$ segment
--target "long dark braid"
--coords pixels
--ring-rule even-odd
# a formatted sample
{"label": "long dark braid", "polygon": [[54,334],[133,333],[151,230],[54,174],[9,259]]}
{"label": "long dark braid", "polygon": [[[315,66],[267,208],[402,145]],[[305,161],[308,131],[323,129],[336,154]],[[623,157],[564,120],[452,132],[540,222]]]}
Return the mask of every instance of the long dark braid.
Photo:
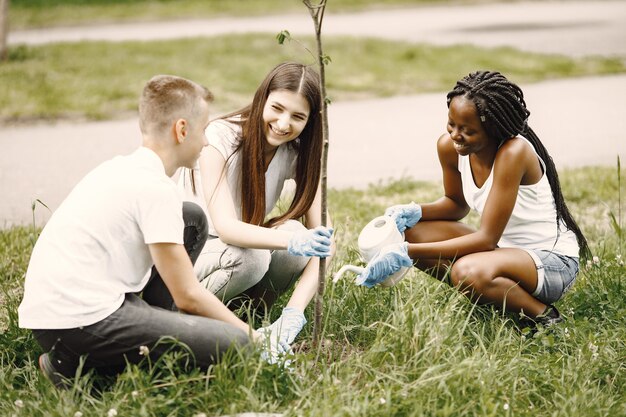
{"label": "long dark braid", "polygon": [[474,103],[483,126],[488,136],[496,140],[499,144],[520,134],[530,141],[537,153],[546,165],[546,173],[552,192],[556,207],[557,225],[564,223],[568,229],[575,233],[579,245],[581,258],[588,259],[591,253],[586,239],[570,212],[565,202],[561,189],[558,174],[552,158],[543,144],[527,123],[530,112],[526,107],[522,90],[515,84],[498,72],[484,71],[477,71],[470,74],[458,81],[454,89],[447,94],[448,107],[452,98],[463,95]]}

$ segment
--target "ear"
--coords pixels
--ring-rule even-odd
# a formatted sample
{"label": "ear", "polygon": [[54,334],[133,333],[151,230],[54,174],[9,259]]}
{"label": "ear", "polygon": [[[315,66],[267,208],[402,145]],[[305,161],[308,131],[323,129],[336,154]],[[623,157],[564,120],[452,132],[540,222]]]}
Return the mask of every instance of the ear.
{"label": "ear", "polygon": [[188,133],[188,124],[186,120],[184,119],[178,119],[175,123],[174,127],[174,131],[177,143],[182,143],[185,139]]}

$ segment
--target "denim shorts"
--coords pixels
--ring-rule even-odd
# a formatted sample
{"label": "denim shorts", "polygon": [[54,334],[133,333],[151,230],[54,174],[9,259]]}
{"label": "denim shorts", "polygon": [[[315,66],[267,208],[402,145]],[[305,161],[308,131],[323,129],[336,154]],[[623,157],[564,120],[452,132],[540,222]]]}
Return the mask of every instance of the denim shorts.
{"label": "denim shorts", "polygon": [[533,259],[535,263],[538,277],[537,286],[532,295],[540,301],[546,304],[550,304],[555,302],[561,298],[571,287],[575,281],[579,268],[579,261],[578,257],[572,257],[544,250],[526,250]]}

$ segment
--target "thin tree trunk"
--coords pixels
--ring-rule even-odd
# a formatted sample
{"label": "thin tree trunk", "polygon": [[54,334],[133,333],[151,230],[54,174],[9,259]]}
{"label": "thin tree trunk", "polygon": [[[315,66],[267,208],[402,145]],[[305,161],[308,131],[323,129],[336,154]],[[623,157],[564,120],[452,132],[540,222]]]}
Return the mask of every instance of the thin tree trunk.
{"label": "thin tree trunk", "polygon": [[[327,165],[329,141],[328,139],[329,135],[327,109],[327,103],[325,83],[325,57],[323,53],[321,37],[321,31],[324,12],[326,4],[326,0],[321,0],[318,5],[314,5],[308,0],[303,0],[303,2],[308,8],[314,23],[316,36],[317,50],[317,55],[320,79],[321,101],[322,132],[323,144],[321,167],[321,217],[322,225],[326,226],[327,222]],[[319,345],[321,337],[323,310],[323,296],[325,288],[326,264],[326,259],[321,258],[318,279],[318,288],[315,300],[315,315],[313,337],[315,347]]]}
{"label": "thin tree trunk", "polygon": [[8,46],[7,44],[8,34],[9,18],[8,20],[9,4],[10,0],[0,0],[0,60],[4,61],[8,59]]}

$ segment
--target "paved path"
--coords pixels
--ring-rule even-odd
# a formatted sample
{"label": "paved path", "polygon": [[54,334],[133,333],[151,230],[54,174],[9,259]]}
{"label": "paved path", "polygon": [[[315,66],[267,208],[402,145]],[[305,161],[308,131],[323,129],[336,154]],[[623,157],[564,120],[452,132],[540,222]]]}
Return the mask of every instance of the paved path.
{"label": "paved path", "polygon": [[[417,7],[405,9],[390,8],[347,14],[332,14],[332,3],[328,7],[323,25],[323,32],[326,36],[339,35],[370,36],[388,39],[444,45],[468,43],[484,46],[510,46],[529,51],[566,54],[576,56],[593,54],[626,56],[626,0],[599,0],[595,1],[542,1],[456,6]],[[9,42],[15,44],[19,43],[38,44],[49,42],[89,40],[106,40],[111,41],[167,39],[175,37],[209,36],[230,33],[265,32],[276,33],[285,29],[296,35],[313,33],[312,21],[303,5],[303,13],[232,19],[228,18],[207,20],[181,20],[169,22],[116,24],[100,26],[17,31],[10,33]]]}
{"label": "paved path", "polygon": [[[558,46],[565,52],[568,38],[579,39],[578,50],[573,43],[568,53],[574,55],[596,53],[625,56],[626,2],[600,1],[596,2],[539,3],[457,7],[443,7],[361,13],[353,15],[327,16],[325,28],[333,27],[335,32],[349,28],[353,33],[387,35],[381,26],[400,27],[408,16],[419,19],[414,27],[432,28],[402,35],[411,40],[426,40],[418,36],[431,36],[430,42],[459,42],[445,34],[461,31],[466,42],[473,38],[478,44],[496,40],[522,48],[520,39],[551,39],[527,47],[532,50]],[[329,185],[336,188],[365,186],[376,181],[407,176],[425,180],[439,180],[440,171],[435,153],[435,140],[445,129],[446,113],[444,93],[351,102],[336,102],[329,108],[330,130]],[[117,154],[130,152],[140,144],[136,119],[99,122],[39,124],[23,127],[0,127],[0,187],[3,197],[0,201],[0,227],[32,222],[31,203],[38,198],[54,210],[79,179],[97,164]],[[626,99],[626,75],[551,81],[523,86],[531,114],[530,123],[545,143],[560,168],[587,165],[614,165],[618,155],[626,161]],[[231,30],[258,29],[255,22],[278,22],[272,32],[287,29],[296,34],[297,16],[251,19],[236,19]],[[109,28],[54,30],[47,40],[77,40],[76,34],[108,33],[127,36],[131,26]],[[147,26],[134,36],[162,36],[168,23]],[[11,39],[38,43],[35,32],[17,32]],[[472,37],[478,30],[471,30],[467,21],[487,32],[496,32],[497,36]],[[50,216],[46,209],[37,207],[35,220],[40,224]],[[198,27],[219,27],[220,33],[227,31],[227,20],[223,19],[211,25],[205,23]],[[505,30],[502,23],[512,20],[519,23]],[[533,17],[528,14],[529,8],[542,15]],[[612,23],[614,18],[623,23],[619,28]],[[192,36],[187,31],[181,31],[180,36]],[[621,30],[619,42],[613,36]],[[186,23],[180,30],[194,26]],[[597,45],[603,45],[604,50],[596,50]]]}

